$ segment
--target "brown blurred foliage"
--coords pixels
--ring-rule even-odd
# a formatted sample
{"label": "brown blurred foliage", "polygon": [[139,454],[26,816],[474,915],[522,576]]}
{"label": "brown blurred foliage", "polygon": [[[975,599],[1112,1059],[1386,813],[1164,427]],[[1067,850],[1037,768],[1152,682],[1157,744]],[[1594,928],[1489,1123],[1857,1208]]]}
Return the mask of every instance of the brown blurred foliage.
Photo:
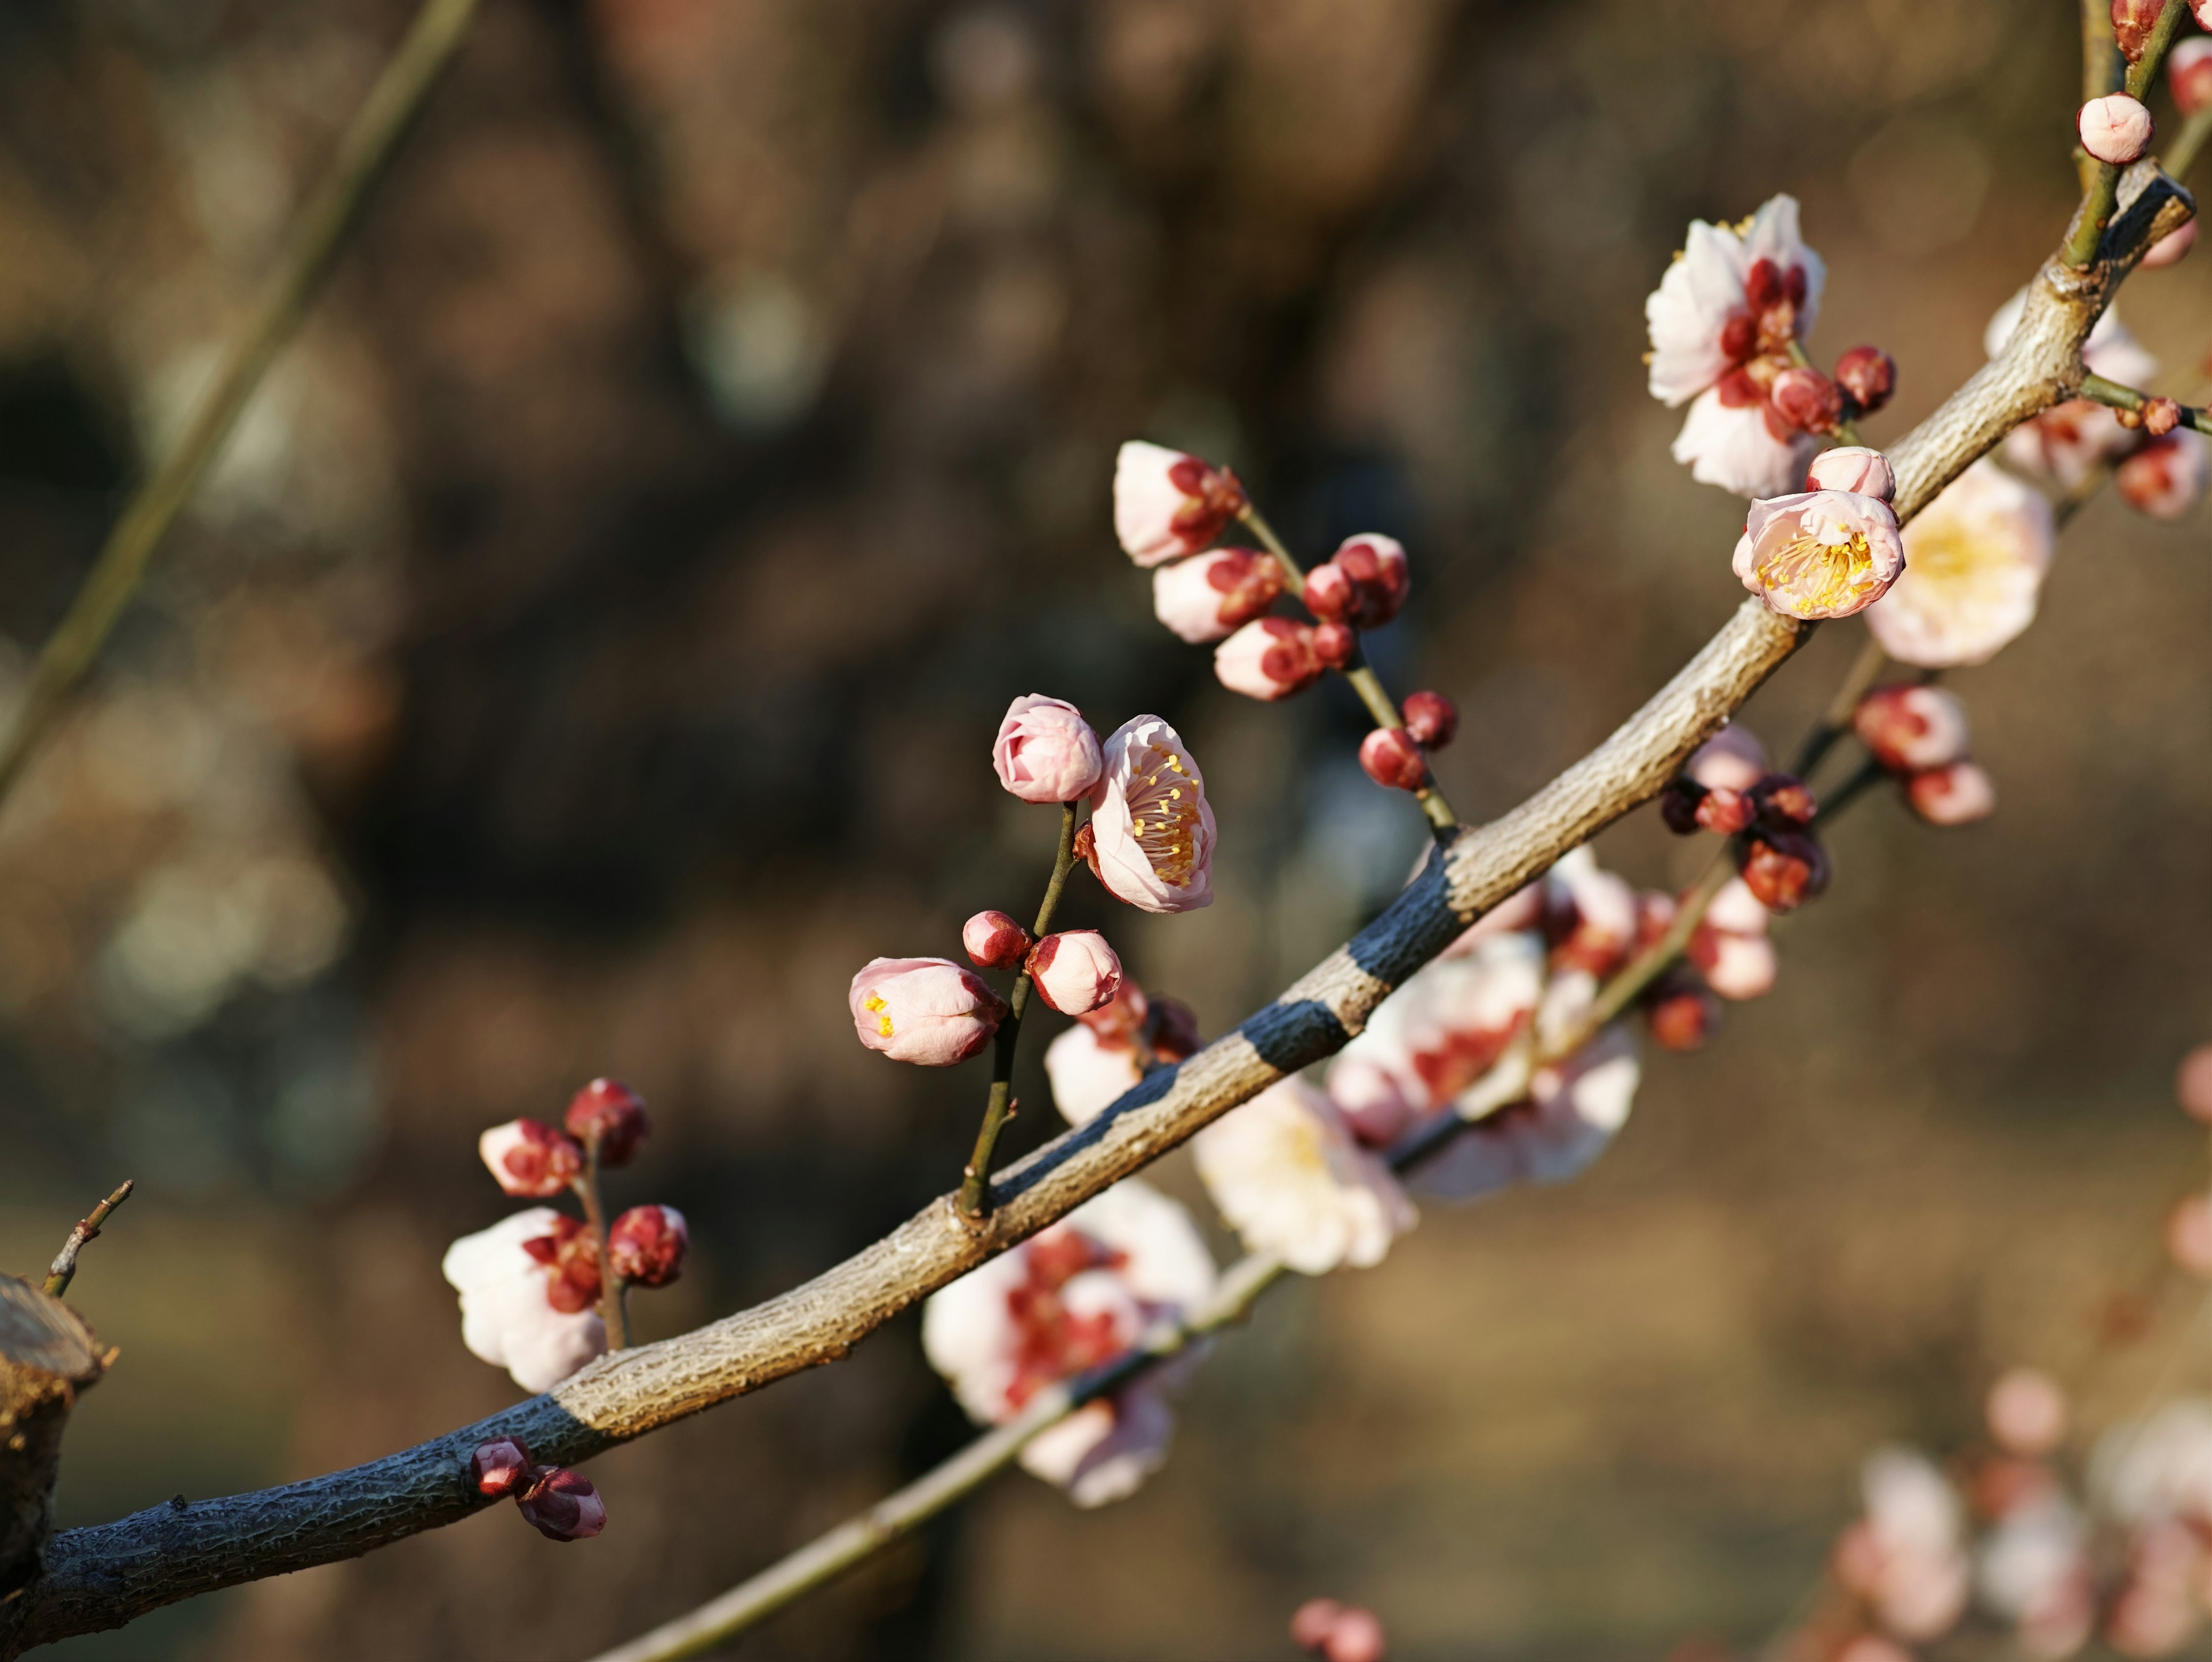
{"label": "brown blurred foliage", "polygon": [[[1186,919],[1138,919],[1083,886],[1073,910],[1218,1032],[1337,942],[1404,874],[1419,824],[1352,765],[1358,712],[1335,686],[1280,709],[1240,704],[1163,630],[1109,533],[1113,447],[1140,433],[1232,463],[1303,548],[1380,528],[1413,549],[1416,603],[1373,647],[1395,685],[1448,691],[1466,718],[1438,771],[1464,812],[1497,813],[1595,741],[1681,661],[1740,598],[1726,564],[1741,510],[1668,460],[1674,419],[1643,394],[1641,304],[1690,216],[1734,217],[1790,189],[1832,271],[1819,352],[1877,341],[1904,371],[1874,441],[1900,433],[1979,361],[1982,324],[2055,240],[2070,203],[2075,9],[2057,0],[1696,0],[1527,6],[1482,0],[494,0],[307,332],[272,379],[70,725],[0,819],[0,1244],[26,1269],[126,1172],[140,1196],[88,1253],[74,1295],[125,1358],[75,1426],[61,1504],[73,1522],[371,1458],[510,1401],[508,1382],[462,1352],[440,1251],[504,1210],[472,1154],[477,1130],[612,1072],[647,1093],[659,1130],[617,1201],[667,1200],[694,1220],[696,1269],[641,1313],[663,1335],[784,1288],[868,1239],[956,1178],[981,1084],[884,1065],[850,1039],[841,991],[870,955],[949,952],[969,910],[1030,905],[1054,828],[994,789],[984,752],[1010,695],[1049,691],[1109,722],[1157,709],[1186,731],[1219,797],[1218,904]],[[2136,1275],[2192,1154],[2164,1079],[2210,1023],[2212,593],[2201,523],[2156,527],[2102,500],[2070,527],[2039,627],[1963,689],[2003,807],[1986,826],[1937,836],[1877,802],[1838,834],[1836,892],[1787,929],[1783,986],[1699,1056],[1654,1062],[1629,1132],[1587,1181],[1427,1220],[1382,1269],[1280,1294],[1200,1374],[1171,1466],[1133,1501],[1089,1516],[1018,1475],[890,1561],[766,1629],[747,1656],[1197,1659],[1277,1654],[1294,1604],[1324,1590],[1382,1610],[1405,1657],[1656,1655],[1692,1629],[1760,1638],[1812,1575],[1869,1442],[1960,1429],[1996,1367],[2068,1361],[2108,1293]],[[286,214],[405,19],[398,0],[25,0],[0,10],[0,618],[15,678],[266,268]],[[599,1462],[613,1524],[591,1545],[554,1549],[502,1512],[371,1558],[198,1602],[70,1654],[344,1659],[576,1656],[688,1606],[949,1451],[968,1433],[902,1324],[853,1358]],[[2137,281],[2124,307],[2190,397],[2211,319],[2203,259]],[[1752,724],[1786,740],[1856,649],[1837,627],[1760,697]],[[1645,883],[1681,879],[1688,856],[1643,815],[1605,839],[1605,857]],[[1033,1060],[1018,1144],[1052,1129]]]}

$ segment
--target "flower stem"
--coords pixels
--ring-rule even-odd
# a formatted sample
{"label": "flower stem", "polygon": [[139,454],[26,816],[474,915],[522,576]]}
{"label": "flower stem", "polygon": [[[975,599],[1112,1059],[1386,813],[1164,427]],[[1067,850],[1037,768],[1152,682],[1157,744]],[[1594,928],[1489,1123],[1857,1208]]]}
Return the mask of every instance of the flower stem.
{"label": "flower stem", "polygon": [[[985,1113],[957,1202],[961,1216],[974,1224],[985,1218],[990,1166],[997,1141],[1006,1122],[1012,1117],[1012,1078],[1022,1020],[1033,988],[1033,979],[1026,966],[1018,977],[1009,999],[1009,1010],[995,1034],[993,1076]],[[1079,804],[1072,801],[1061,805],[1062,822],[1054,870],[1030,933],[1040,941],[1047,934],[1075,860],[1073,847]]]}
{"label": "flower stem", "polygon": [[376,180],[466,34],[477,0],[427,0],[407,36],[338,142],[331,167],[294,222],[282,264],[179,441],[133,493],[67,612],[40,651],[16,718],[0,746],[0,799],[4,799],[31,755],[94,663],[144,575],[153,555],[216,458],[264,374],[307,312]]}
{"label": "flower stem", "polygon": [[[1379,728],[1401,729],[1406,725],[1397,705],[1366,661],[1363,651],[1355,648],[1354,657],[1340,670]],[[1258,509],[1249,503],[1240,514],[1241,520],[1279,563],[1291,592],[1304,601],[1304,574],[1297,562]],[[1423,783],[1413,793],[1438,842],[1448,842],[1460,829],[1461,822],[1436,785],[1434,775],[1425,767]]]}
{"label": "flower stem", "polygon": [[[2120,168],[2085,155],[2081,158],[2085,196],[2062,256],[2066,265],[2078,271],[2093,265],[2115,206]],[[2144,99],[2152,87],[2172,37],[2190,7],[2176,3],[2165,6],[2139,59],[2127,67],[2118,88],[2139,100]],[[2094,0],[2084,0],[2085,101],[2115,89],[2110,82],[2095,80],[2091,35],[2094,26],[2085,12],[2095,8]],[[2108,34],[2111,27],[2108,13],[2105,27]],[[2089,90],[2101,84],[2103,92]]]}
{"label": "flower stem", "polygon": [[574,1184],[596,1247],[601,1283],[599,1306],[610,1350],[626,1348],[631,1344],[624,1287],[611,1264],[609,1230],[599,1189],[599,1137],[595,1135],[586,1139],[585,1168]]}

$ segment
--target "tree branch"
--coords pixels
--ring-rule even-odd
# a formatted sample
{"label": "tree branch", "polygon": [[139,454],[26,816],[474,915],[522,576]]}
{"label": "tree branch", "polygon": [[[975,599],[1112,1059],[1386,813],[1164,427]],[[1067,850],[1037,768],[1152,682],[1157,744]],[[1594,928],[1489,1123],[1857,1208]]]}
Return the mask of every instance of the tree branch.
{"label": "tree branch", "polygon": [[69,1307],[19,1278],[0,1275],[0,1632],[4,1632],[8,1610],[40,1573],[40,1548],[50,1528],[52,1496],[66,1422],[77,1394],[98,1381],[105,1366],[90,1330]]}

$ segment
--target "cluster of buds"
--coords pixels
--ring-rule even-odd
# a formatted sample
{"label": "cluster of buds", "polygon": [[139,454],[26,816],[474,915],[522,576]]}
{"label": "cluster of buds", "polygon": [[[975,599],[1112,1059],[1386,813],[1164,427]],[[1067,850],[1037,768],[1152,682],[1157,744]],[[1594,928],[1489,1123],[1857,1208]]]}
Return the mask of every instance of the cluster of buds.
{"label": "cluster of buds", "polygon": [[592,1482],[567,1468],[534,1464],[526,1445],[515,1437],[501,1437],[484,1442],[475,1450],[470,1463],[470,1480],[480,1494],[495,1498],[511,1496],[526,1520],[548,1539],[563,1542],[587,1539],[602,1532],[606,1522],[606,1507]]}
{"label": "cluster of buds", "polygon": [[1700,748],[1680,775],[1669,783],[1661,798],[1662,816],[1669,829],[1685,836],[1704,828],[1737,838],[1738,865],[1745,886],[1767,913],[1784,913],[1823,892],[1829,879],[1829,863],[1814,830],[1818,802],[1808,785],[1793,776],[1767,770],[1764,749],[1748,734],[1731,727]]}
{"label": "cluster of buds", "polygon": [[[1349,668],[1358,657],[1359,632],[1387,624],[1401,612],[1410,588],[1407,559],[1401,544],[1379,533],[1365,533],[1346,539],[1333,555],[1305,575],[1303,600],[1316,622],[1310,624],[1284,617],[1258,615],[1280,590],[1279,572],[1273,587],[1248,580],[1241,594],[1255,597],[1266,587],[1266,599],[1254,606],[1215,650],[1216,676],[1228,689],[1265,702],[1281,700],[1307,689],[1327,670]],[[1164,622],[1184,638],[1220,638],[1219,635],[1194,637],[1187,626],[1188,618],[1164,603],[1164,575],[1156,575],[1156,609]],[[1224,624],[1236,608],[1225,606],[1220,612]],[[1245,551],[1224,551],[1228,554],[1249,558]]]}
{"label": "cluster of buds", "polygon": [[1370,778],[1387,788],[1418,792],[1429,782],[1427,755],[1447,746],[1456,734],[1459,716],[1455,703],[1443,693],[1424,690],[1408,695],[1402,704],[1403,727],[1374,728],[1364,738],[1358,755],[1362,767]]}
{"label": "cluster of buds", "polygon": [[1929,825],[1954,827],[1985,818],[1996,805],[1993,781],[1967,755],[1968,724],[1965,707],[1954,694],[1928,685],[1905,685],[1880,688],[1863,699],[1853,716],[1853,730],[1875,762],[1898,779],[1911,810]]}
{"label": "cluster of buds", "polygon": [[1293,1615],[1290,1625],[1290,1636],[1295,1644],[1329,1662],[1383,1662],[1388,1654],[1387,1635],[1380,1620],[1371,1610],[1325,1597],[1305,1601]]}
{"label": "cluster of buds", "polygon": [[503,1190],[515,1197],[550,1198],[577,1186],[592,1164],[604,1170],[629,1165],[651,1128],[642,1097],[622,1081],[604,1078],[592,1081],[576,1093],[565,1111],[562,1129],[525,1117],[488,1129],[479,1137],[479,1155]]}

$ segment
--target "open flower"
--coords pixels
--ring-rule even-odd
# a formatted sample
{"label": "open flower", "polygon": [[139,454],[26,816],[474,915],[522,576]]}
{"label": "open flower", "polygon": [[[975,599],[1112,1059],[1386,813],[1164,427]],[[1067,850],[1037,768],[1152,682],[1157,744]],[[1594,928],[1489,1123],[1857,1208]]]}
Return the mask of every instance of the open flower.
{"label": "open flower", "polygon": [[1293,1269],[1310,1275],[1324,1274],[1346,1264],[1364,1268],[1381,1262],[1395,1236],[1413,1227],[1417,1215],[1389,1168],[1358,1144],[1331,1099],[1297,1078],[1275,1085],[1199,1133],[1192,1144],[1197,1169],[1214,1202],[1250,1251],[1275,1252]]}
{"label": "open flower", "polygon": [[1153,913],[1179,913],[1211,904],[1210,868],[1217,831],[1198,766],[1176,730],[1156,715],[1139,715],[1116,730],[1104,743],[1104,769],[1091,801],[1090,855],[1094,872],[1104,886],[1124,902]]}
{"label": "open flower", "polygon": [[1641,1075],[1634,1038],[1625,1026],[1614,1023],[1565,1062],[1540,1068],[1528,1079],[1527,1095],[1479,1120],[1413,1176],[1416,1190],[1455,1201],[1478,1198],[1522,1183],[1554,1184],[1577,1176],[1601,1154],[1627,1120]]}
{"label": "open flower", "polygon": [[[1060,1221],[929,1298],[923,1314],[923,1347],[933,1366],[950,1381],[963,1409],[979,1422],[1001,1424],[1015,1418],[1039,1391],[1115,1359],[1131,1348],[1151,1322],[1179,1318],[1212,1294],[1217,1272],[1185,1208],[1133,1178],[1096,1196]],[[1021,1457],[1026,1468],[1065,1488],[1078,1506],[1093,1507],[1128,1495],[1164,1461],[1172,1422],[1157,1373],[1087,1406],[1029,1443]]]}
{"label": "open flower", "polygon": [[1905,569],[1905,552],[1893,510],[1880,499],[1844,491],[1820,490],[1754,502],[1734,557],[1734,570],[1745,585],[1777,613],[1807,620],[1851,616],[1881,598]]}
{"label": "open flower", "polygon": [[992,1040],[1007,1007],[978,976],[948,959],[878,958],[855,974],[848,991],[848,1004],[862,1044],[896,1060],[927,1066],[951,1066],[979,1053]]}
{"label": "open flower", "polygon": [[441,1265],[444,1278],[459,1292],[465,1346],[480,1360],[507,1368],[517,1384],[532,1393],[549,1389],[607,1348],[605,1330],[593,1303],[599,1290],[595,1264],[579,1265],[577,1247],[591,1248],[577,1221],[548,1208],[535,1208],[452,1243]]}
{"label": "open flower", "polygon": [[1699,480],[1754,497],[1778,496],[1798,489],[1817,442],[1784,420],[1772,404],[1771,387],[1792,367],[1788,349],[1811,331],[1826,275],[1822,260],[1802,241],[1795,198],[1777,195],[1746,221],[1733,226],[1692,222],[1682,252],[1645,304],[1650,338],[1650,391],[1668,406],[1692,405],[1673,454]]}
{"label": "open flower", "polygon": [[1365,1030],[1346,1045],[1327,1075],[1328,1092],[1370,1143],[1389,1141],[1413,1117],[1444,1105],[1492,1069],[1516,1039],[1528,1031],[1543,991],[1544,948],[1540,935],[1523,931],[1490,934],[1462,955],[1439,959],[1417,972],[1376,1008]]}
{"label": "open flower", "polygon": [[1925,668],[1984,663],[2033,622],[2055,543],[2055,517],[2047,496],[1986,460],[1976,461],[1902,531],[1905,569],[1887,593],[1867,611],[1867,624],[1885,651],[1901,661]]}
{"label": "open flower", "polygon": [[1142,441],[1130,441],[1121,446],[1113,486],[1116,534],[1126,552],[1140,566],[1150,567],[1206,549],[1246,505],[1245,493],[1232,472],[1212,466],[1195,456]]}
{"label": "open flower", "polygon": [[998,731],[993,750],[994,765],[1003,788],[1021,800],[1039,804],[1071,802],[1087,795],[1097,782],[1101,767],[1101,746],[1095,732],[1073,703],[1039,695],[1025,695],[1012,700]]}
{"label": "open flower", "polygon": [[2120,464],[2116,475],[2116,488],[2130,507],[2154,518],[2169,521],[2183,518],[2201,501],[2212,478],[2212,461],[2203,434],[2181,428],[2151,441]]}
{"label": "open flower", "polygon": [[1687,954],[1713,992],[1733,1001],[1760,997],[1771,989],[1777,977],[1778,964],[1774,947],[1768,935],[1769,914],[1740,877],[1730,880],[1716,896],[1692,937]]}
{"label": "open flower", "polygon": [[[2113,410],[2087,399],[2066,400],[2017,428],[2006,438],[2002,453],[2005,462],[2021,472],[2047,480],[2069,495],[2081,489],[2099,468],[2133,452],[2143,440],[2140,431],[2123,427]],[[2087,369],[2123,385],[2146,387],[2158,373],[2158,361],[2143,349],[2113,310],[2107,310],[2093,329],[2081,354]],[[1998,310],[1985,330],[1984,350],[1992,359],[2002,355],[2025,308],[2025,289]]]}
{"label": "open flower", "polygon": [[1156,569],[1153,579],[1156,618],[1180,638],[1194,645],[1217,642],[1264,612],[1285,587],[1281,564],[1271,555],[1245,549],[1231,548],[1215,551]]}

